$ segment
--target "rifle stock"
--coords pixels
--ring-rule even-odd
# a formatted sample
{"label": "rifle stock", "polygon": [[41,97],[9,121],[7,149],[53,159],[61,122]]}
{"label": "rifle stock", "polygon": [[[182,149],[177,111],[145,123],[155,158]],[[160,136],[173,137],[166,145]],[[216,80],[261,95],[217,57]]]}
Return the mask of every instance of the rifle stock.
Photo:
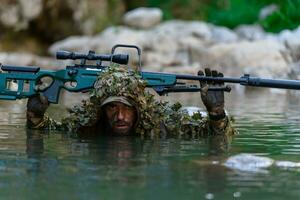
{"label": "rifle stock", "polygon": [[[93,88],[93,85],[96,79],[99,74],[103,69],[92,70],[84,69],[67,69],[55,71],[51,70],[41,70],[36,67],[7,66],[2,66],[1,69],[6,72],[0,73],[0,99],[11,100],[26,98],[36,95],[38,92],[42,92],[48,99],[49,103],[58,103],[60,90],[63,88],[71,92],[79,92],[87,90]],[[44,77],[49,77],[52,79],[52,83],[48,87],[41,91],[37,90],[40,82]],[[10,88],[10,84],[16,83],[16,88],[14,89]],[[66,83],[74,83],[74,86],[67,86]]]}

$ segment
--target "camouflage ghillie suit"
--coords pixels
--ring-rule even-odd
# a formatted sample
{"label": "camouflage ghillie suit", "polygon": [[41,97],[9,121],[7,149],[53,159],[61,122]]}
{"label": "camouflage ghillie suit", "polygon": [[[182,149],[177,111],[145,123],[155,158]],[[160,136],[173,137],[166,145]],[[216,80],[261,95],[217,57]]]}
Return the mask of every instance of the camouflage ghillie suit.
{"label": "camouflage ghillie suit", "polygon": [[73,133],[84,132],[99,131],[102,116],[101,105],[109,96],[119,96],[124,97],[129,100],[132,105],[137,109],[137,122],[135,128],[135,133],[144,136],[150,136],[152,137],[166,135],[174,135],[182,137],[191,137],[196,138],[214,135],[231,136],[235,132],[228,117],[224,118],[225,127],[221,130],[216,129],[210,124],[210,120],[206,117],[202,117],[200,113],[194,113],[191,117],[186,110],[180,109],[183,107],[178,103],[171,105],[166,102],[157,101],[154,96],[145,90],[146,84],[137,73],[135,73],[119,66],[112,66],[100,75],[95,83],[94,88],[89,99],[84,101],[80,105],[73,107],[70,111],[70,115],[61,122],[58,122],[45,115],[43,120],[38,124],[34,126],[27,125],[31,128],[57,130],[65,130]]}

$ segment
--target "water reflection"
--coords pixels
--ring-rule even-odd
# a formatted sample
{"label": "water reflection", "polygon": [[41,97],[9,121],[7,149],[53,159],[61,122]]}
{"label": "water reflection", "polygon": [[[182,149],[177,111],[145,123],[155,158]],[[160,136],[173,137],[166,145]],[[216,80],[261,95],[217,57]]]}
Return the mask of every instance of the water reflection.
{"label": "water reflection", "polygon": [[[51,132],[29,131],[25,129],[25,101],[9,102],[0,102],[0,157],[0,187],[1,191],[0,198],[11,199],[51,199],[55,198],[64,199],[127,199],[131,198],[148,199],[159,198],[188,199],[254,199],[258,198],[267,199],[274,199],[297,198],[300,194],[299,190],[300,182],[300,172],[298,167],[292,165],[300,162],[299,155],[300,148],[299,101],[296,96],[253,91],[244,95],[236,93],[226,97],[227,109],[234,117],[236,121],[236,126],[240,133],[235,138],[228,153],[219,155],[211,155],[208,142],[204,140],[180,140],[176,139],[156,140],[145,140],[128,137],[100,138],[96,140],[84,140],[73,138],[66,134]],[[250,172],[227,167],[223,164],[231,157],[242,153],[269,158],[280,164],[263,169],[263,173]],[[183,105],[200,106],[199,94],[192,94],[190,99],[185,101]],[[61,113],[62,106],[55,105],[50,107],[49,114],[59,119],[64,113]],[[74,104],[78,101],[74,96],[65,96],[66,102]],[[179,95],[175,98],[183,101],[183,97]],[[14,188],[19,188],[17,193]]]}

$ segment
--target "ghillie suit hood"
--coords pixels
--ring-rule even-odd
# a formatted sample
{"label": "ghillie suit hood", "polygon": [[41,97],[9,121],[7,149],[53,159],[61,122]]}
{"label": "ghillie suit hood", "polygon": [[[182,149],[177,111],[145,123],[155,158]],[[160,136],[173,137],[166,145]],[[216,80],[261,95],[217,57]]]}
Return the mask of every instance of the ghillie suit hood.
{"label": "ghillie suit hood", "polygon": [[191,116],[185,111],[181,110],[181,106],[179,103],[171,106],[168,103],[155,100],[155,96],[146,90],[146,82],[142,80],[139,74],[124,67],[117,65],[112,66],[108,67],[100,74],[95,83],[94,88],[91,93],[90,99],[83,101],[82,104],[74,107],[70,111],[70,116],[68,119],[68,128],[73,131],[77,130],[81,127],[90,127],[96,125],[101,119],[101,106],[105,100],[112,96],[119,97],[125,97],[136,109],[138,114],[135,132],[141,135],[151,136],[160,135],[163,126],[167,131],[167,132],[183,134],[187,132],[200,134],[203,129],[204,123],[200,114],[201,113]]}
{"label": "ghillie suit hood", "polygon": [[70,110],[71,113],[72,123],[70,127],[73,131],[81,127],[92,126],[99,122],[101,119],[101,106],[105,100],[112,96],[119,97],[125,97],[136,109],[138,114],[135,132],[143,135],[151,133],[152,134],[159,132],[161,123],[164,119],[162,104],[154,99],[154,96],[145,90],[146,84],[136,72],[131,71],[124,67],[116,65],[106,68],[99,76],[94,84],[94,88],[91,93],[90,99],[83,101],[81,105],[76,106]]}

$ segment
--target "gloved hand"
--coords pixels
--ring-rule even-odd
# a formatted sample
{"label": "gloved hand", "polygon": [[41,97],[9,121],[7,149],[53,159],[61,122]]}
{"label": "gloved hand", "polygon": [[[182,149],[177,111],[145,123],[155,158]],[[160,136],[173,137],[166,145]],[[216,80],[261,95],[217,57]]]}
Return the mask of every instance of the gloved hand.
{"label": "gloved hand", "polygon": [[38,123],[43,118],[46,111],[49,106],[49,103],[46,97],[41,94],[39,94],[35,96],[29,98],[27,104],[27,120],[34,124]]}
{"label": "gloved hand", "polygon": [[[216,120],[223,119],[225,116],[224,103],[224,91],[208,91],[209,87],[220,87],[224,86],[224,83],[222,82],[200,81],[201,93],[201,97],[202,101],[206,108],[208,112],[209,116],[212,120]],[[215,70],[211,70],[207,68],[205,70],[205,76],[219,77],[223,77],[223,74]],[[201,70],[197,72],[199,76],[204,76],[203,70],[202,72]]]}

